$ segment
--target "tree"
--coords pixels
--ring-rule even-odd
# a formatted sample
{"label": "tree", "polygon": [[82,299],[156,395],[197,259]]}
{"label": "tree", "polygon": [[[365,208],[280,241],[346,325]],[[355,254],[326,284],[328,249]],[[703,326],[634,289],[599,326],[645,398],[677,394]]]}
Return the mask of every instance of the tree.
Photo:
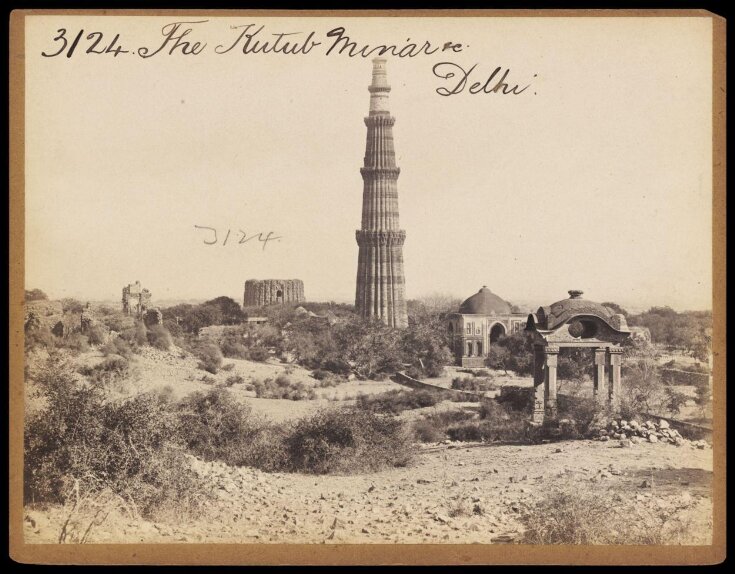
{"label": "tree", "polygon": [[[504,370],[510,369],[520,376],[530,375],[533,371],[534,359],[533,340],[529,333],[522,331],[514,333],[500,336],[494,345],[489,346],[494,361],[502,358]],[[493,347],[497,347],[497,351],[493,351]],[[506,349],[502,352],[500,349]]]}
{"label": "tree", "polygon": [[199,305],[195,306],[176,306],[180,307],[177,311],[182,314],[177,315],[180,319],[179,323],[184,331],[193,334],[197,334],[201,328],[222,323],[222,313],[218,306],[211,305]]}
{"label": "tree", "polygon": [[452,354],[447,345],[444,329],[437,329],[435,323],[433,321],[424,323],[416,323],[402,332],[400,346],[405,362],[410,363],[428,377],[436,377],[441,375],[445,366],[452,362]]}
{"label": "tree", "polygon": [[232,325],[239,324],[244,320],[245,316],[239,304],[231,298],[226,296],[221,296],[204,303],[203,306],[212,306],[219,309],[222,317],[221,322],[226,325]]}
{"label": "tree", "polygon": [[72,298],[61,298],[62,309],[64,313],[69,313],[74,314],[81,313],[85,308],[84,304],[80,301],[76,299]]}
{"label": "tree", "polygon": [[627,318],[630,316],[629,312],[616,303],[612,302],[603,302],[602,305],[611,309],[617,314],[621,314]]}
{"label": "tree", "polygon": [[442,318],[447,314],[452,312],[456,312],[462,301],[452,295],[441,293],[433,293],[414,300],[407,300],[407,307],[409,316],[419,313],[426,313],[435,315]]}
{"label": "tree", "polygon": [[695,403],[699,406],[702,418],[705,418],[711,415],[710,410],[712,402],[712,390],[709,381],[700,384],[695,387]]}
{"label": "tree", "polygon": [[347,359],[353,363],[355,372],[362,377],[368,379],[380,374],[393,373],[402,368],[402,356],[400,344],[401,335],[400,330],[388,326],[377,319],[358,319],[351,323],[342,323],[335,333],[335,339],[337,346]]}
{"label": "tree", "polygon": [[48,300],[48,296],[40,289],[33,289],[31,290],[25,290],[25,301],[29,301]]}
{"label": "tree", "polygon": [[485,363],[489,367],[493,369],[502,369],[507,376],[510,362],[511,362],[511,354],[508,348],[496,345],[490,345]]}
{"label": "tree", "polygon": [[689,398],[687,395],[676,390],[670,386],[665,386],[665,402],[664,407],[672,417],[680,413],[681,408],[685,405]]}

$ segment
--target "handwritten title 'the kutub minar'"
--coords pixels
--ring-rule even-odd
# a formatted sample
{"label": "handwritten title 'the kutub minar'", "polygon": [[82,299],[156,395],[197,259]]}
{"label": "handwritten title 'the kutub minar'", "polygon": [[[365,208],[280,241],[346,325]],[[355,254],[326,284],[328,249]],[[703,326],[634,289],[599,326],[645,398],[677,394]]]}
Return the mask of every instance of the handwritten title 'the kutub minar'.
{"label": "handwritten title 'the kutub minar'", "polygon": [[388,98],[391,87],[387,84],[386,59],[376,57],[373,61],[372,82],[368,89],[370,93],[369,116],[364,119],[367,129],[367,138],[364,162],[361,172],[364,181],[361,229],[355,233],[359,249],[356,294],[356,308],[362,317],[377,317],[389,326],[405,328],[408,324],[405,297],[405,282],[403,258],[403,246],[406,234],[399,225],[397,182],[400,170],[396,165],[392,129],[395,119],[388,110]]}

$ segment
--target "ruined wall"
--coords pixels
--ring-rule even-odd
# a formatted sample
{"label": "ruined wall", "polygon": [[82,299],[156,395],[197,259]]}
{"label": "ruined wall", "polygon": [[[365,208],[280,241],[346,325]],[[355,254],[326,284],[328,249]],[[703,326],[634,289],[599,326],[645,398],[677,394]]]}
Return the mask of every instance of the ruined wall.
{"label": "ruined wall", "polygon": [[305,302],[303,281],[296,279],[283,280],[277,279],[258,280],[253,279],[245,281],[244,298],[244,307],[262,306],[275,304]]}
{"label": "ruined wall", "polygon": [[145,311],[150,307],[151,295],[149,290],[141,287],[140,281],[138,281],[123,288],[122,293],[122,302],[123,312],[130,315],[142,316]]}

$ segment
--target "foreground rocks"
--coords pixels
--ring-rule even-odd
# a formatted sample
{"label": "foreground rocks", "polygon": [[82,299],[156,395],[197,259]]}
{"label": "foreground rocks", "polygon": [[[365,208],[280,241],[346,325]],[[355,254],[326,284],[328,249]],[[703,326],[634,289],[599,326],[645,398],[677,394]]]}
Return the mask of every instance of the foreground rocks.
{"label": "foreground rocks", "polygon": [[641,423],[634,420],[617,419],[610,422],[606,428],[599,429],[592,437],[600,441],[618,440],[620,446],[625,447],[643,443],[662,443],[702,450],[712,447],[704,440],[698,440],[692,441],[685,438],[676,430],[670,427],[668,421],[662,419],[657,422],[651,420]]}

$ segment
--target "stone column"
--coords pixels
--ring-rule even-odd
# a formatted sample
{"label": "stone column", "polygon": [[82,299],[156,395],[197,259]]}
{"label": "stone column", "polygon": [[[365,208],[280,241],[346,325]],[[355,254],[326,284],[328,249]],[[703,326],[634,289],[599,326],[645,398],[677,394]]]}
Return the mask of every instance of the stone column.
{"label": "stone column", "polygon": [[539,423],[543,422],[545,413],[544,405],[545,401],[544,376],[544,347],[541,345],[534,345],[534,407],[532,420]]}
{"label": "stone column", "polygon": [[596,348],[594,351],[594,367],[593,390],[595,402],[601,402],[608,399],[609,394],[607,391],[607,382],[605,377],[606,371],[606,348]]}
{"label": "stone column", "polygon": [[622,349],[618,347],[612,347],[608,349],[607,353],[609,369],[609,400],[614,410],[619,411],[621,394],[621,369]]}
{"label": "stone column", "polygon": [[548,346],[544,348],[545,360],[545,409],[547,414],[554,420],[557,416],[557,363],[559,347],[553,346]]}

